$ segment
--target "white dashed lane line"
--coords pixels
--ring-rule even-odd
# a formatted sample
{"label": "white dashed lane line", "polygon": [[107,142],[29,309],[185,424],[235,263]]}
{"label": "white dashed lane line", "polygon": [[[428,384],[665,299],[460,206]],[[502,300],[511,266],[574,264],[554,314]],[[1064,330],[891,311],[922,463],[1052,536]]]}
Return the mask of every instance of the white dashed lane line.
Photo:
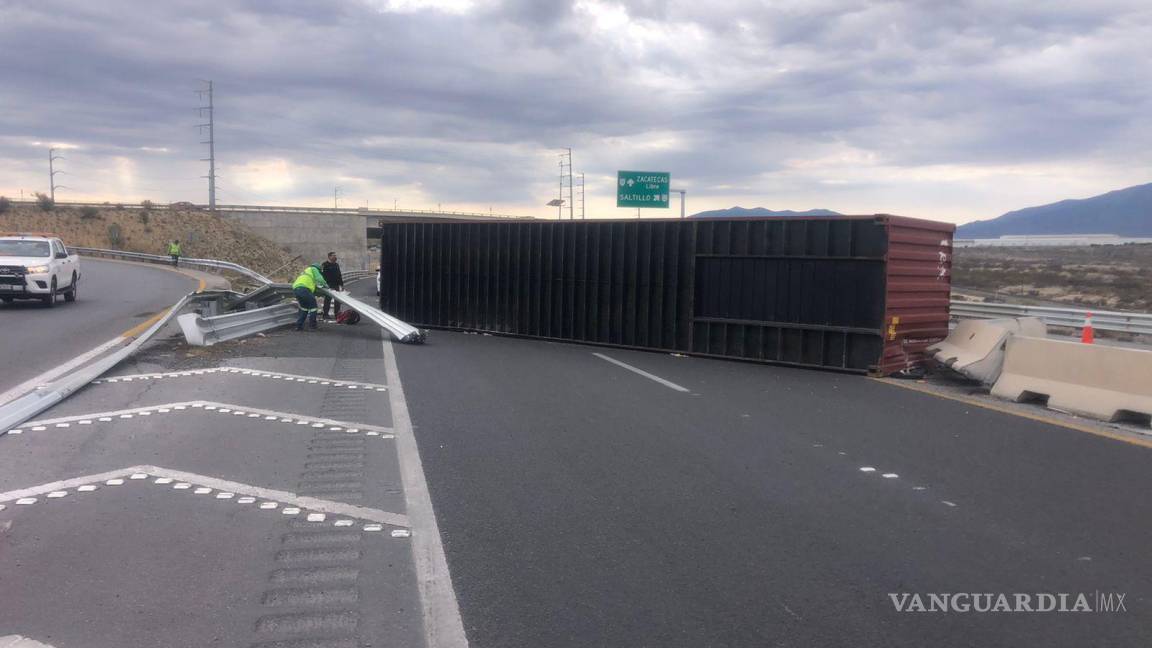
{"label": "white dashed lane line", "polygon": [[660,377],[638,368],[603,354],[598,352],[591,354],[597,357],[644,377],[654,381],[664,386],[680,392],[690,392],[690,390],[684,387]]}
{"label": "white dashed lane line", "polygon": [[[882,478],[888,480],[899,480],[901,476],[897,472],[879,472],[875,466],[867,465],[857,467],[857,471],[867,475],[878,474]],[[927,487],[922,485],[911,485],[911,490],[918,492],[927,490]],[[956,503],[945,500],[940,500],[940,503],[953,508],[957,507]],[[822,449],[826,445],[822,443],[812,443],[811,447],[815,449]],[[837,456],[847,456],[847,453],[843,451],[837,451]]]}

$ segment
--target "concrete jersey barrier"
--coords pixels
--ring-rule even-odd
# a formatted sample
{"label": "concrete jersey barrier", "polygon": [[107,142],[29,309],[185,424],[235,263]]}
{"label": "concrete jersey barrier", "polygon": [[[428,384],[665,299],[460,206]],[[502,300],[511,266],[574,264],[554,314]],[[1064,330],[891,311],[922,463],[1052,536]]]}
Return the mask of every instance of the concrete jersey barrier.
{"label": "concrete jersey barrier", "polygon": [[1145,417],[1152,415],[1152,351],[1128,348],[1081,344],[1074,342],[1028,337],[1013,337],[1008,340],[1003,370],[992,391],[993,395],[1015,401],[1025,400],[1034,396],[1046,396],[1049,408],[1109,421],[1121,420],[1135,415]]}
{"label": "concrete jersey barrier", "polygon": [[1010,336],[1017,335],[1036,337],[1046,337],[1046,326],[1039,318],[1027,318],[982,320],[961,320],[946,339],[926,349],[938,362],[968,377],[989,385],[993,384],[999,376],[1003,367],[1005,342]]}

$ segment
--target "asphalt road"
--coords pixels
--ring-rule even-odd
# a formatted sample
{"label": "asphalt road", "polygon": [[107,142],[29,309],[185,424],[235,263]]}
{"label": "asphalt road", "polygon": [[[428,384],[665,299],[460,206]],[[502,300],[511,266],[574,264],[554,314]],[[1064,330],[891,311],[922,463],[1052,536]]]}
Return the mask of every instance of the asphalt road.
{"label": "asphalt road", "polygon": [[[903,389],[859,376],[433,330],[425,346],[394,346],[407,404],[468,640],[472,646],[1146,646],[1152,643],[1152,560],[1147,549],[1152,529],[1152,458],[1146,448]],[[178,341],[160,341],[116,374],[241,367],[280,372],[280,376],[220,371],[95,384],[42,416],[78,416],[0,437],[0,579],[0,637],[20,634],[56,646],[422,646],[425,635],[421,590],[428,582],[413,561],[424,538],[414,524],[412,537],[367,528],[370,516],[414,516],[392,399],[378,330],[365,324],[306,333],[287,332],[190,351]],[[1040,595],[1124,594],[1124,612],[897,612],[889,595],[959,593]],[[154,466],[140,479],[84,481],[96,491],[53,482],[141,465]],[[307,520],[311,505],[349,513]],[[32,503],[18,504],[13,492],[39,486]],[[256,488],[280,493],[242,502]],[[176,488],[183,479],[207,492]]]}
{"label": "asphalt road", "polygon": [[73,303],[65,303],[62,298],[52,310],[37,302],[23,301],[0,305],[0,323],[3,329],[3,341],[0,348],[0,393],[107,341],[138,325],[197,287],[198,282],[184,275],[160,268],[81,258],[82,275],[79,299]]}
{"label": "asphalt road", "polygon": [[[1148,646],[1152,640],[1152,556],[1147,552],[1152,523],[1152,454],[1144,448],[905,390],[859,376],[507,338],[434,331],[425,347],[397,347],[400,367],[464,622],[472,646]],[[1125,593],[1126,613],[965,613],[897,612],[888,594],[991,593],[1069,594]],[[688,389],[681,392],[593,355],[601,353]]]}
{"label": "asphalt road", "polygon": [[424,627],[410,542],[422,541],[415,515],[410,516],[394,431],[381,336],[375,327],[326,325],[318,332],[275,331],[268,336],[189,350],[179,337],[164,337],[96,383],[41,416],[45,419],[76,416],[39,425],[31,422],[0,438],[0,639],[17,634],[59,648],[251,646],[255,648],[345,648],[423,645]]}

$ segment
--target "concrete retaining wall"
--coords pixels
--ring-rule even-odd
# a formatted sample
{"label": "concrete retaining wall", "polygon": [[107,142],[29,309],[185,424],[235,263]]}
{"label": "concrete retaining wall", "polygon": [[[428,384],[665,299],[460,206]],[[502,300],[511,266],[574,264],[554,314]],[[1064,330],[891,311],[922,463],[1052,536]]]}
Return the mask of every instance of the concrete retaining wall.
{"label": "concrete retaining wall", "polygon": [[362,270],[375,269],[376,265],[370,257],[367,247],[365,216],[355,214],[292,212],[253,212],[217,210],[222,217],[235,222],[301,255],[303,264],[322,262],[328,251],[336,251],[344,270]]}

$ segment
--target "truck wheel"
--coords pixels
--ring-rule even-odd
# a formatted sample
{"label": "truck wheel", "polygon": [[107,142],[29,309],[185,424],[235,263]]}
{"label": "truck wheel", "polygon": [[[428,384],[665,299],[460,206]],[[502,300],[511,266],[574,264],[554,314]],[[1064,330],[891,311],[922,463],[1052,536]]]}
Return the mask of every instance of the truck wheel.
{"label": "truck wheel", "polygon": [[47,308],[51,308],[56,305],[57,289],[57,281],[54,276],[51,281],[49,294],[42,298],[44,304]]}
{"label": "truck wheel", "polygon": [[78,279],[75,273],[73,273],[71,282],[69,288],[64,293],[65,302],[75,302],[78,294]]}

